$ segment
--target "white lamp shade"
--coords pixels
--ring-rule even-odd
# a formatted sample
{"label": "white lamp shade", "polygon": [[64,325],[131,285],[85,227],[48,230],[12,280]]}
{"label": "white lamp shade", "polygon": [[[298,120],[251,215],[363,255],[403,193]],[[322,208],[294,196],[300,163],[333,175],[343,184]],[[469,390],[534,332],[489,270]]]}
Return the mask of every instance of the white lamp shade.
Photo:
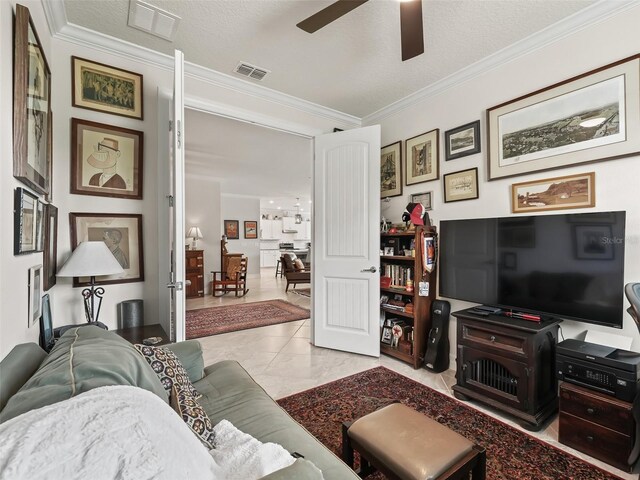
{"label": "white lamp shade", "polygon": [[202,233],[199,227],[195,226],[194,227],[190,227],[190,228],[187,235],[188,238],[199,239],[203,239]]}
{"label": "white lamp shade", "polygon": [[118,274],[124,272],[123,268],[103,241],[87,241],[79,244],[70,257],[57,274],[58,277],[78,277],[97,276]]}

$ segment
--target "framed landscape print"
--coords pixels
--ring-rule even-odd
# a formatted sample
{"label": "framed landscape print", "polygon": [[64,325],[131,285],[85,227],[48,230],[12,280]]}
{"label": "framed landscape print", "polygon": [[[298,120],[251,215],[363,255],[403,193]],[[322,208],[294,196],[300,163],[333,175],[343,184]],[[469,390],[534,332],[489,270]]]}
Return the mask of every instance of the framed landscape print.
{"label": "framed landscape print", "polygon": [[51,151],[50,146],[51,126],[51,74],[41,44],[27,8],[16,4],[14,39],[14,66],[13,143],[13,176],[40,194],[48,194],[51,187]]}
{"label": "framed landscape print", "polygon": [[518,183],[512,185],[512,212],[514,213],[595,207],[595,172],[582,174],[565,176]]}
{"label": "framed landscape print", "polygon": [[143,120],[143,76],[139,74],[82,58],[72,56],[72,106],[84,108]]}
{"label": "framed landscape print", "polygon": [[426,192],[415,194],[410,195],[410,203],[419,203],[424,206],[426,210],[432,210],[432,193],[434,193],[430,191]]}
{"label": "framed landscape print", "polygon": [[481,151],[480,120],[446,131],[444,135],[445,141],[445,160],[447,161],[478,153]]}
{"label": "framed landscape print", "polygon": [[473,168],[471,169],[444,174],[443,180],[444,186],[444,199],[445,203],[479,198],[478,185],[478,168]]}
{"label": "framed landscape print", "polygon": [[244,224],[244,233],[245,239],[256,239],[258,238],[257,231],[257,221],[245,221]]}
{"label": "framed landscape print", "polygon": [[405,144],[406,160],[406,184],[410,185],[439,179],[439,129],[436,129],[406,140]]}
{"label": "framed landscape print", "polygon": [[224,233],[228,239],[239,239],[239,220],[224,220]]}
{"label": "framed landscape print", "polygon": [[487,113],[487,120],[489,143],[489,180],[583,163],[635,155],[640,152],[640,55],[635,55],[507,102],[489,109]]}
{"label": "framed landscape print", "polygon": [[19,187],[15,190],[14,205],[14,255],[38,252],[43,250],[43,242],[44,204],[40,202],[37,196],[25,189]]}
{"label": "framed landscape print", "polygon": [[[72,251],[83,241],[103,241],[111,251],[124,270],[121,274],[96,277],[96,284],[112,284],[144,281],[143,243],[142,232],[142,214],[109,214],[87,213],[69,213]],[[74,277],[73,282],[74,287],[89,285],[89,277]]]}
{"label": "framed landscape print", "polygon": [[142,199],[143,176],[142,172],[143,164],[143,140],[144,132],[93,122],[72,118],[71,183],[71,193],[86,195],[101,196],[134,199]]}
{"label": "framed landscape print", "polygon": [[57,262],[57,236],[58,226],[57,222],[58,216],[58,208],[51,204],[45,206],[44,236],[43,277],[43,288],[45,292],[56,284]]}
{"label": "framed landscape print", "polygon": [[398,196],[402,194],[402,161],[401,142],[399,141],[381,148],[381,160],[380,164],[381,174],[381,181],[380,194],[381,198]]}

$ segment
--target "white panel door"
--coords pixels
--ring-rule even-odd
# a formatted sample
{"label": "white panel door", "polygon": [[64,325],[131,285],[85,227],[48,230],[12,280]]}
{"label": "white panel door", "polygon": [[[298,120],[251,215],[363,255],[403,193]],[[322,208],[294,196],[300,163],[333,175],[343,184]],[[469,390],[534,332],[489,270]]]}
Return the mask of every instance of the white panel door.
{"label": "white panel door", "polygon": [[314,222],[312,276],[313,343],[318,346],[379,357],[379,268],[380,154],[380,125],[315,137],[313,216]]}

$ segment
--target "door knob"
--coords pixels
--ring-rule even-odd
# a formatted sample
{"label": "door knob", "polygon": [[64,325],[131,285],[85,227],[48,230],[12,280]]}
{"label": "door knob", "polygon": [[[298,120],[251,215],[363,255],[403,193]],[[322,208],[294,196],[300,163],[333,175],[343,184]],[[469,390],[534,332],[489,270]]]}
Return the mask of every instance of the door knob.
{"label": "door knob", "polygon": [[374,266],[369,267],[371,268],[361,270],[362,273],[366,272],[375,273],[377,272],[377,268]]}

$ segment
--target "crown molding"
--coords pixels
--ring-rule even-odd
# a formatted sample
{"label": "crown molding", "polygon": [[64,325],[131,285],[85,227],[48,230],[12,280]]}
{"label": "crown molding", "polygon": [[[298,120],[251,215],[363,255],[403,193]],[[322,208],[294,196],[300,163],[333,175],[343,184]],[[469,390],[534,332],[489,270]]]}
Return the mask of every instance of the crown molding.
{"label": "crown molding", "polygon": [[[167,70],[173,71],[173,57],[169,55],[130,43],[68,22],[63,0],[42,0],[43,7],[51,35],[56,38],[78,45],[93,48],[100,51],[147,64]],[[216,86],[235,91],[303,112],[328,119],[336,123],[336,127],[352,128],[361,126],[361,118],[326,107],[241,79],[204,67],[185,61],[185,76],[197,80]]]}
{"label": "crown molding", "polygon": [[382,120],[418,103],[438,95],[447,90],[500,66],[573,34],[585,28],[602,22],[613,16],[617,15],[636,7],[640,6],[640,0],[621,1],[601,0],[588,7],[551,25],[468,66],[441,80],[419,90],[377,111],[362,118],[362,125],[369,125],[378,123]]}

